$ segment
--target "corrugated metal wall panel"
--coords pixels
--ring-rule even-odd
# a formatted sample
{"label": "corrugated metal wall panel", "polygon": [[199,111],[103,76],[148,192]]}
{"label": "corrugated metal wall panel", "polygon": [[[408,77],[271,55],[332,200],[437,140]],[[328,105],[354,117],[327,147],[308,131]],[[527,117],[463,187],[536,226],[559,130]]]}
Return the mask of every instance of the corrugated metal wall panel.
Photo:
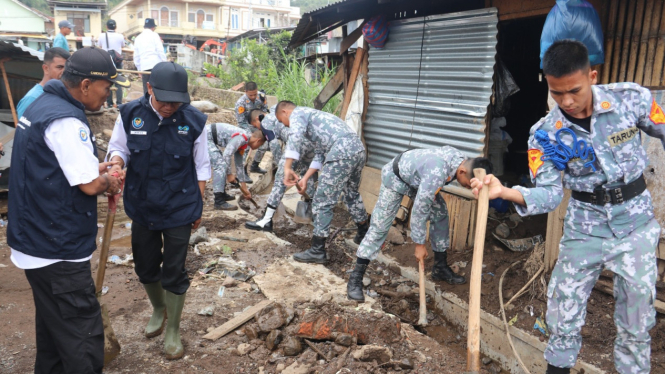
{"label": "corrugated metal wall panel", "polygon": [[474,11],[411,19],[392,23],[388,40],[383,50],[371,49],[369,60],[369,80],[370,104],[364,126],[364,134],[369,153],[368,166],[380,168],[399,152],[409,149],[435,147],[446,145],[454,146],[470,156],[481,155],[484,147],[485,129],[485,117],[492,92],[492,81],[496,50],[498,17],[496,9],[483,9]]}

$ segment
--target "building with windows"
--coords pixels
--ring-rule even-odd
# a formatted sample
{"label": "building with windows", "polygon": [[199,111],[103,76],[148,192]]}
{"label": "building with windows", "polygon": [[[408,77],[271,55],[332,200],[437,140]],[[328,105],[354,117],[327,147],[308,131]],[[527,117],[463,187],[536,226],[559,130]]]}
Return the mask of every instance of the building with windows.
{"label": "building with windows", "polygon": [[53,35],[52,18],[28,6],[17,0],[0,0],[0,39],[16,42],[37,50],[44,51],[51,41],[47,35]]}
{"label": "building with windows", "polygon": [[157,31],[166,43],[178,43],[185,39],[196,38],[197,44],[201,45],[206,39],[226,40],[256,28],[270,28],[295,26],[300,19],[300,8],[290,6],[290,0],[202,0],[186,1],[164,0],[125,0],[108,12],[110,18],[116,20],[117,26],[117,31],[123,33],[128,39],[142,31],[145,18],[154,18],[158,26]]}
{"label": "building with windows", "polygon": [[[66,19],[73,23],[75,27],[67,38],[71,49],[75,50],[86,46],[90,46],[102,32],[102,14],[107,8],[107,4],[106,0],[46,0],[53,13],[54,23],[57,29],[57,24],[61,21]],[[56,34],[60,30],[55,30]]]}

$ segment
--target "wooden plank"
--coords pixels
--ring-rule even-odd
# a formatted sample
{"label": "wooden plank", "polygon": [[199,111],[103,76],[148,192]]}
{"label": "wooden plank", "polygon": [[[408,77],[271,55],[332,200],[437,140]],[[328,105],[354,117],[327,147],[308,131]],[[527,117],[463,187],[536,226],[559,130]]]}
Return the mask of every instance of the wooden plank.
{"label": "wooden plank", "polygon": [[14,104],[9,82],[4,64],[4,62],[10,60],[7,58],[0,61],[0,70],[1,70],[9,103],[13,120],[14,126],[15,128],[18,123],[18,119],[16,109]]}
{"label": "wooden plank", "polygon": [[328,81],[324,87],[314,100],[313,105],[315,109],[320,110],[326,105],[329,100],[342,90],[343,86],[344,78],[344,69],[339,66],[336,72],[332,79]]}
{"label": "wooden plank", "polygon": [[[369,105],[369,85],[368,81],[369,65],[369,45],[365,42],[365,47],[367,50],[367,57],[363,61],[361,67],[361,73],[363,76],[362,81],[364,93],[364,103],[361,120],[363,124],[365,122],[368,109]],[[362,134],[361,139],[363,140],[363,144],[365,144],[364,134]]]}
{"label": "wooden plank", "polygon": [[475,232],[476,227],[477,205],[477,200],[472,200],[470,220],[469,228],[468,232],[467,247],[471,248],[474,246]]}
{"label": "wooden plank", "polygon": [[546,271],[551,271],[556,263],[559,252],[559,244],[563,234],[563,224],[571,193],[571,190],[566,189],[564,192],[564,196],[561,203],[557,209],[548,214],[548,218],[546,236],[545,261]]}
{"label": "wooden plank", "polygon": [[355,57],[348,84],[347,88],[349,89],[344,92],[344,97],[342,109],[340,115],[341,120],[345,120],[348,109],[354,89],[357,78],[360,72],[362,62],[366,57],[365,50],[362,48],[358,48],[356,51]]}
{"label": "wooden plank", "polygon": [[644,73],[648,48],[649,34],[651,26],[652,16],[655,0],[647,0],[645,7],[643,28],[642,27],[637,60],[637,64],[634,78],[634,82],[642,85],[644,78]]}
{"label": "wooden plank", "polygon": [[353,31],[345,38],[341,41],[340,48],[340,55],[347,51],[362,35],[362,29],[368,21],[370,19],[365,19],[360,26]]}
{"label": "wooden plank", "polygon": [[466,246],[468,234],[469,224],[471,212],[471,207],[472,205],[470,200],[459,198],[460,202],[460,214],[458,223],[455,229],[455,240],[451,244],[451,248],[455,250],[464,250]]}
{"label": "wooden plank", "polygon": [[445,193],[460,196],[466,198],[470,200],[475,200],[475,197],[471,191],[471,190],[461,187],[451,185],[443,186],[443,190]]}
{"label": "wooden plank", "polygon": [[661,20],[659,28],[656,50],[653,67],[653,71],[650,86],[664,85],[661,82],[662,75],[663,63],[665,55],[665,21],[662,17],[665,17],[665,6],[661,8]]}
{"label": "wooden plank", "polygon": [[621,59],[619,67],[619,74],[616,82],[621,82],[626,80],[628,64],[630,49],[631,38],[635,17],[636,4],[635,1],[629,1],[627,7],[627,15],[625,29],[623,36],[622,48],[621,53]]}
{"label": "wooden plank", "polygon": [[645,4],[645,0],[638,0],[635,9],[635,15],[630,43],[630,49],[628,62],[626,70],[626,81],[633,82],[635,81],[637,60],[639,47],[641,43],[642,28],[644,27],[643,22]]}
{"label": "wooden plank", "polygon": [[624,30],[625,20],[626,7],[629,0],[620,0],[618,12],[617,26],[614,35],[614,49],[611,66],[611,70],[608,82],[617,82],[618,77],[619,73],[619,68],[621,57],[621,48],[623,40],[623,34]]}
{"label": "wooden plank", "polygon": [[207,334],[202,337],[205,339],[212,340],[214,341],[237,329],[239,327],[251,319],[259,312],[266,307],[272,304],[274,302],[271,300],[264,300],[248,309],[240,315],[228,321],[222,325],[216,328]]}
{"label": "wooden plank", "polygon": [[649,32],[647,52],[644,75],[642,84],[645,86],[651,85],[651,78],[653,74],[653,64],[655,57],[658,35],[659,28],[661,21],[661,11],[663,7],[663,0],[656,0],[654,6],[653,11],[651,14],[651,22]]}

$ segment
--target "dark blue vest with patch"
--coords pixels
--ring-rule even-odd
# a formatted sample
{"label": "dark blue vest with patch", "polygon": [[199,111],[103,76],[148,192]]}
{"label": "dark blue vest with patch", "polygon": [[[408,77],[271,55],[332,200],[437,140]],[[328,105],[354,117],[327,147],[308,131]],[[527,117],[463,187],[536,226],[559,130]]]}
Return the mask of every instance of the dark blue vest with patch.
{"label": "dark blue vest with patch", "polygon": [[136,222],[153,230],[162,230],[192,223],[201,217],[203,204],[198,182],[193,153],[194,143],[204,130],[207,116],[185,103],[169,118],[160,119],[149,104],[149,95],[142,98],[120,106],[120,112],[127,138],[127,146],[130,152],[125,185],[124,198],[125,210],[128,216]]}
{"label": "dark blue vest with patch", "polygon": [[[7,240],[10,247],[27,255],[49,259],[75,260],[87,257],[96,249],[97,219],[97,197],[87,195],[77,186],[70,186],[54,154],[47,145],[44,138],[45,132],[50,124],[55,120],[72,116],[84,123],[88,134],[92,134],[81,103],[75,100],[59,80],[51,80],[44,86],[44,93],[29,106],[19,121],[14,139],[9,182],[9,223],[7,231]],[[97,152],[94,140],[89,137],[85,140],[83,135],[81,140],[91,142],[95,157]]]}

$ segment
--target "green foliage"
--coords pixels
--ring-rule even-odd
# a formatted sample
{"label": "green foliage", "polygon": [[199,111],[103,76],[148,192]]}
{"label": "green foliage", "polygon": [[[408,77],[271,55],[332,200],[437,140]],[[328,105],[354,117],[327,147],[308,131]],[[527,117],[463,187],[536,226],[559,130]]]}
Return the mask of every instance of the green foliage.
{"label": "green foliage", "polygon": [[48,15],[52,15],[51,11],[46,1],[47,0],[18,0],[21,2],[26,5],[30,7],[38,10]]}
{"label": "green foliage", "polygon": [[[273,93],[280,100],[289,100],[300,106],[306,106],[311,107],[314,100],[321,91],[327,82],[332,79],[335,73],[335,69],[326,69],[319,72],[320,81],[312,80],[308,83],[305,78],[309,72],[305,61],[298,62],[294,57],[287,57],[284,67],[279,73],[279,78],[275,87]],[[335,113],[341,101],[341,95],[338,94],[330,100],[322,110],[331,113]]]}

